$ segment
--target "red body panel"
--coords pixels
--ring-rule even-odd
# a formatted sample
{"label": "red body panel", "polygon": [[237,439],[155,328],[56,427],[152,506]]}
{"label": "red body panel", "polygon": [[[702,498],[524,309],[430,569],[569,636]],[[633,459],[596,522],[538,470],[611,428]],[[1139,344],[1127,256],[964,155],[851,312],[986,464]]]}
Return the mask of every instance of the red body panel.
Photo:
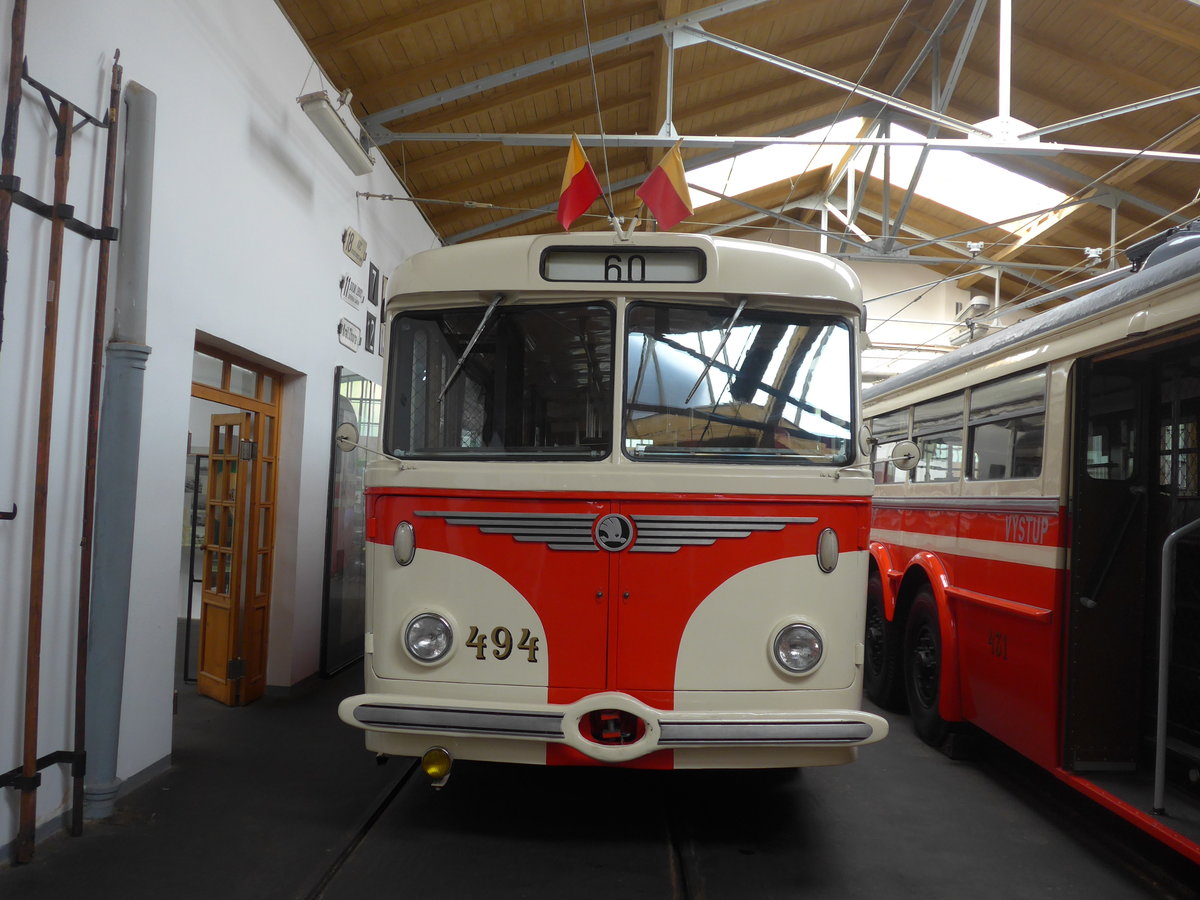
{"label": "red body panel", "polygon": [[[464,557],[486,567],[513,586],[530,603],[542,621],[549,662],[549,703],[565,704],[604,690],[622,691],[658,709],[673,709],[677,655],[684,629],[699,603],[739,571],[774,560],[815,554],[819,532],[830,526],[836,531],[842,551],[866,550],[868,498],[717,496],[650,494],[596,496],[376,488],[367,491],[367,540],[389,545],[396,527],[403,520],[418,523],[419,547]],[[519,542],[510,534],[490,533],[421,512],[623,515],[632,520],[639,516],[817,518],[821,524],[790,523],[778,530],[757,531],[744,537],[720,538],[709,546],[684,546],[673,552],[649,552],[553,549],[541,542]],[[595,762],[563,745],[549,745],[547,763],[589,764]],[[640,768],[671,768],[671,752],[663,750],[631,763]]]}

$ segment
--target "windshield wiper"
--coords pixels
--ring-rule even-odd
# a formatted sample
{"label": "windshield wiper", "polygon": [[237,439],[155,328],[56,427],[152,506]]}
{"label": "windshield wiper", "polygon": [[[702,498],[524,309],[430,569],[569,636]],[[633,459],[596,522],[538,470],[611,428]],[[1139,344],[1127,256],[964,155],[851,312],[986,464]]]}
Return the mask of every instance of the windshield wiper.
{"label": "windshield wiper", "polygon": [[685,406],[689,403],[703,382],[709,371],[724,348],[736,323],[747,303],[748,298],[743,296],[725,328],[718,346],[709,358],[696,382],[684,399]]}
{"label": "windshield wiper", "polygon": [[468,342],[464,350],[458,359],[454,368],[443,385],[438,396],[438,403],[442,402],[445,394],[462,368],[463,364],[471,353],[475,345],[485,328],[491,316],[498,304],[503,298],[503,293],[498,293],[490,303],[474,333]]}

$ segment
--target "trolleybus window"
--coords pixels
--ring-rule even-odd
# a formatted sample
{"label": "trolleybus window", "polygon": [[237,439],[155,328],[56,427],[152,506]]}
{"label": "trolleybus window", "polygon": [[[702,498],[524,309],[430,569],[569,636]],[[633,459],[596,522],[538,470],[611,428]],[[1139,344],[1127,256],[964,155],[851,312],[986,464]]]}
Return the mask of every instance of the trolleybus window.
{"label": "trolleybus window", "polygon": [[611,451],[613,309],[605,303],[550,306],[495,306],[489,317],[484,306],[406,313],[394,319],[384,447],[395,456],[503,458],[526,458],[532,455],[550,458],[600,458]]}
{"label": "trolleybus window", "polygon": [[852,377],[851,334],[845,321],[828,317],[723,307],[700,307],[643,302],[631,306],[628,314],[626,404],[624,419],[625,453],[636,457],[681,460],[718,459],[743,462],[792,462],[829,465],[849,463],[851,454]]}
{"label": "trolleybus window", "polygon": [[1045,407],[1045,369],[1039,369],[972,389],[969,414],[970,466],[969,477],[974,480],[989,480],[1038,477],[1041,473]]}
{"label": "trolleybus window", "polygon": [[915,482],[936,482],[957,481],[961,474],[963,453],[962,438],[963,394],[959,394],[917,405],[914,410],[913,435],[921,450],[920,461],[912,474]]}
{"label": "trolleybus window", "polygon": [[891,454],[897,442],[909,437],[909,409],[905,408],[876,418],[872,422],[872,435],[876,441],[873,450],[873,469],[875,484],[903,483],[907,478],[907,472],[896,467],[891,463]]}

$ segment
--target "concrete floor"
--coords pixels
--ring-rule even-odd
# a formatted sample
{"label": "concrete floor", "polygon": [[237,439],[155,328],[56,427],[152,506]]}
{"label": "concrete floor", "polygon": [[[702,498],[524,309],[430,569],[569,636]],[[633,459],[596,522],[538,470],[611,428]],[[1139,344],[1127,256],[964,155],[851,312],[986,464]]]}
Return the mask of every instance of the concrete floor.
{"label": "concrete floor", "polygon": [[181,689],[172,768],[121,800],[115,819],[88,825],[82,837],[57,836],[40,843],[31,865],[0,869],[0,898],[22,900],[45,898],[244,898],[481,897],[660,898],[825,897],[1120,898],[1196,896],[1185,881],[1166,881],[1145,868],[1121,832],[1093,834],[1087,822],[1100,811],[1050,797],[1058,783],[999,754],[971,763],[953,762],[913,738],[905,716],[892,716],[892,734],[884,743],[864,748],[855,765],[787,773],[693,772],[670,773],[551,769],[459,762],[446,789],[434,793],[405,759],[379,768],[362,747],[361,734],[336,720],[337,700],[360,689],[354,669],[322,683],[308,696],[291,699],[268,697],[246,708],[228,709]]}

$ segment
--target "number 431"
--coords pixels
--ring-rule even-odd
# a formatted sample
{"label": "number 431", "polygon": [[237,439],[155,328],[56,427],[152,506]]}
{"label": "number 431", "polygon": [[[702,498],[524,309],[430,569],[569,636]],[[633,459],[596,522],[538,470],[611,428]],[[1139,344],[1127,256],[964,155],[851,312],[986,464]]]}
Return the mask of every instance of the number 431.
{"label": "number 431", "polygon": [[[514,640],[512,632],[504,626],[498,626],[491,631],[492,656],[499,660],[508,659],[514,650]],[[515,644],[515,649],[526,653],[527,662],[536,663],[540,639],[532,634],[528,628],[522,628],[520,637]],[[473,624],[465,646],[474,648],[476,652],[475,656],[477,660],[485,660],[489,636]]]}

